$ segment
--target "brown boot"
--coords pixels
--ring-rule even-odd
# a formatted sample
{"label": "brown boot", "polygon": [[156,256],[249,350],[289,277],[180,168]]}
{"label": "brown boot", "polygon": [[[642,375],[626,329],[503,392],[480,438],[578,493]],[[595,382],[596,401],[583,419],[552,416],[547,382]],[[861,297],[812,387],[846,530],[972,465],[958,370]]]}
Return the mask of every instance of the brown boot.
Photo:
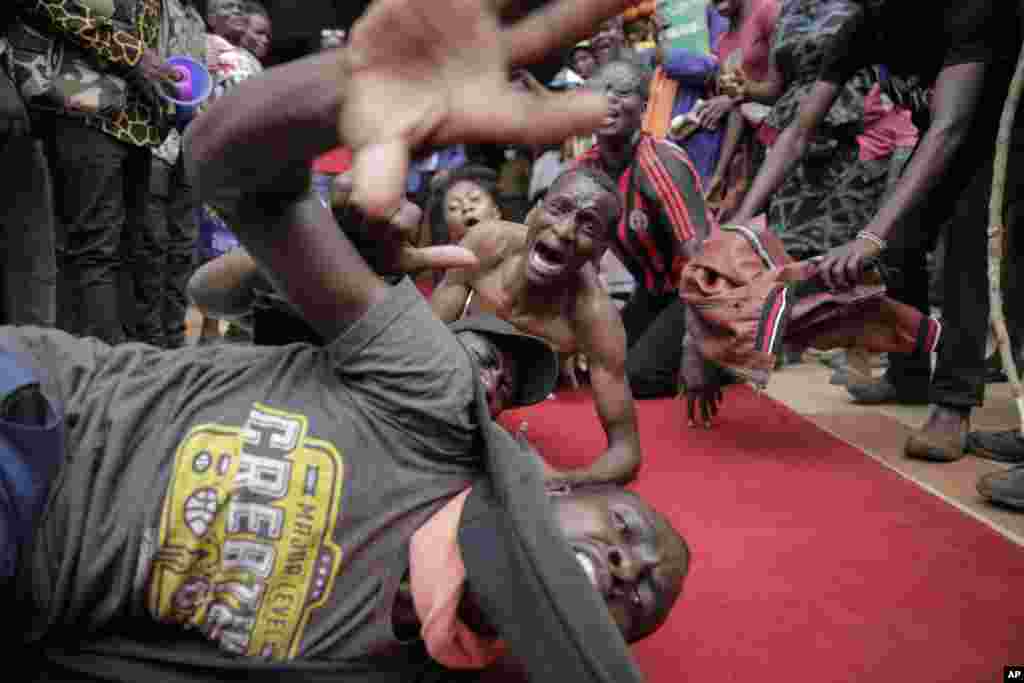
{"label": "brown boot", "polygon": [[928,420],[922,428],[911,434],[906,443],[904,453],[908,457],[936,462],[951,462],[961,459],[965,454],[966,437],[970,430],[970,413],[941,406],[932,406]]}

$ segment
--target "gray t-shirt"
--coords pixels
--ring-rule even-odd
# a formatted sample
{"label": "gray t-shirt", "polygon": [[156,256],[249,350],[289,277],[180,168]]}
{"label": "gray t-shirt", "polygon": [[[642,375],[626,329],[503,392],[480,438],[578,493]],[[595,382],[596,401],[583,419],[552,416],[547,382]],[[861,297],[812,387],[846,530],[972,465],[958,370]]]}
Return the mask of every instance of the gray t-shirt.
{"label": "gray t-shirt", "polygon": [[67,428],[66,457],[33,548],[22,563],[21,579],[33,595],[36,617],[31,639],[67,632],[83,635],[112,625],[122,630],[139,618],[179,624],[200,633],[227,652],[275,660],[296,658],[343,659],[398,652],[391,624],[391,607],[407,564],[407,542],[416,528],[479,473],[472,408],[474,381],[469,357],[407,279],[329,346],[266,347],[218,346],[166,351],[133,344],[116,347],[36,328],[0,328],[6,340],[32,355],[44,375],[47,394],[63,404]]}

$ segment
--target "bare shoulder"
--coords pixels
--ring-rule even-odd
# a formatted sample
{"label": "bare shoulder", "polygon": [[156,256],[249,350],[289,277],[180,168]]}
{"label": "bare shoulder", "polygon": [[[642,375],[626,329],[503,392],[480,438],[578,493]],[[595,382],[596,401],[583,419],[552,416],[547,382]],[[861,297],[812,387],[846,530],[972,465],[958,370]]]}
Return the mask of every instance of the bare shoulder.
{"label": "bare shoulder", "polygon": [[595,358],[603,358],[610,362],[624,363],[626,348],[626,335],[620,314],[611,297],[600,282],[595,268],[588,264],[581,269],[574,309],[574,324],[581,351]]}

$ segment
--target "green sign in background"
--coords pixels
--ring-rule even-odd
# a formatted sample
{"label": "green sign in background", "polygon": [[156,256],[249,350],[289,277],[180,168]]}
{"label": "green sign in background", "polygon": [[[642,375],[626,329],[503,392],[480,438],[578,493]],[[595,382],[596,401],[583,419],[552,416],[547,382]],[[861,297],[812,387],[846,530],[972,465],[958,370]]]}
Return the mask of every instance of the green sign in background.
{"label": "green sign in background", "polygon": [[669,25],[663,38],[666,48],[671,49],[683,48],[701,54],[706,54],[710,52],[710,39],[706,16],[707,0],[657,0],[657,10]]}

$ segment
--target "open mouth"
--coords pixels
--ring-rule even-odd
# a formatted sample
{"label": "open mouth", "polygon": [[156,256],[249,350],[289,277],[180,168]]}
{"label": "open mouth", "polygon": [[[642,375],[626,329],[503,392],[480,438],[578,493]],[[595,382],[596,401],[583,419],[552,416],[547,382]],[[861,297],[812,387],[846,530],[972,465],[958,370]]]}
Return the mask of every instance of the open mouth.
{"label": "open mouth", "polygon": [[530,255],[530,265],[535,271],[544,276],[555,276],[560,274],[564,269],[567,263],[567,256],[562,250],[552,247],[542,242],[538,241],[535,245]]}
{"label": "open mouth", "polygon": [[479,218],[473,216],[464,220],[465,227],[469,228],[473,227],[481,222]]}

